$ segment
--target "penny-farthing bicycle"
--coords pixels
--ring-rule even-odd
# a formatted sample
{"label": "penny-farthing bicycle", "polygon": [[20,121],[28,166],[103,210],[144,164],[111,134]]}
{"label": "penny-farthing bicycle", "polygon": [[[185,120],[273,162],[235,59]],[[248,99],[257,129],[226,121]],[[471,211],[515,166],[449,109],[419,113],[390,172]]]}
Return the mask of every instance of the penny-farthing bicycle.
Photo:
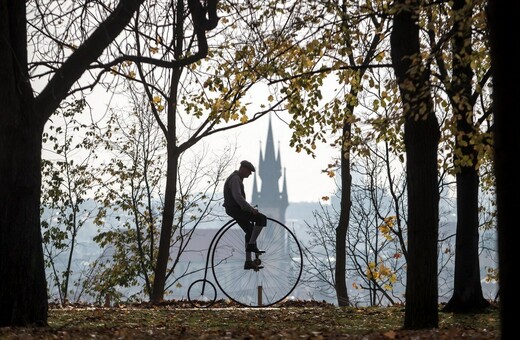
{"label": "penny-farthing bicycle", "polygon": [[251,307],[265,307],[273,305],[285,299],[295,288],[301,276],[303,265],[302,250],[293,232],[280,222],[268,217],[266,227],[262,228],[257,240],[258,247],[266,252],[261,254],[252,253],[255,269],[244,270],[245,254],[245,234],[235,220],[228,221],[217,233],[212,240],[208,251],[204,273],[204,278],[193,282],[188,289],[188,299],[193,306],[203,308],[212,306],[217,298],[217,287],[207,278],[209,264],[211,258],[211,269],[216,283],[221,292],[231,300],[241,305]]}

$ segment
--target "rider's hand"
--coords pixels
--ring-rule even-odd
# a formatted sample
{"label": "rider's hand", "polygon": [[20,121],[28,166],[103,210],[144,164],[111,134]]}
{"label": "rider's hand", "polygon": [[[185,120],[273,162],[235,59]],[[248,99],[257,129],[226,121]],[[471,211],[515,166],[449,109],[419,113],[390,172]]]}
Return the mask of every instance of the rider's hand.
{"label": "rider's hand", "polygon": [[259,212],[257,208],[253,208],[252,213],[255,215],[259,213],[257,212]]}

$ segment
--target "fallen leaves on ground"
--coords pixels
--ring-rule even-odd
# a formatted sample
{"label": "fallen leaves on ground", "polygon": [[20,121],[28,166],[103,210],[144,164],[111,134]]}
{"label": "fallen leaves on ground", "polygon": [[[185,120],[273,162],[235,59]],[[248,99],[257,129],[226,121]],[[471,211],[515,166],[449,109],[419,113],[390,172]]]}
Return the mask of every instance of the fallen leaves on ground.
{"label": "fallen leaves on ground", "polygon": [[188,301],[166,301],[155,306],[147,303],[135,304],[128,304],[107,308],[89,305],[50,306],[49,315],[49,327],[0,328],[0,339],[171,339],[364,339],[368,340],[377,339],[499,339],[499,312],[495,305],[482,313],[457,315],[439,312],[439,328],[430,330],[402,330],[404,315],[404,307],[336,307],[325,302],[311,301],[288,301],[274,307],[264,308],[249,308],[237,306],[225,301],[218,301],[212,308],[200,309],[191,308]]}

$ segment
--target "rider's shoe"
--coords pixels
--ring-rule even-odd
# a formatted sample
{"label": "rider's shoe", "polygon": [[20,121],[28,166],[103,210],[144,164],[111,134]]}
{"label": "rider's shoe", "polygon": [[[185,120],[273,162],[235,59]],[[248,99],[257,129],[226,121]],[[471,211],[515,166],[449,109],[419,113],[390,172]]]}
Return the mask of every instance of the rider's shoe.
{"label": "rider's shoe", "polygon": [[262,267],[264,266],[259,266],[252,261],[250,260],[246,260],[244,266],[244,270],[248,270],[252,269],[256,270],[264,268]]}
{"label": "rider's shoe", "polygon": [[256,244],[257,243],[252,243],[254,244],[248,244],[246,247],[246,252],[253,252],[257,254],[262,254],[266,252],[263,250],[259,250]]}

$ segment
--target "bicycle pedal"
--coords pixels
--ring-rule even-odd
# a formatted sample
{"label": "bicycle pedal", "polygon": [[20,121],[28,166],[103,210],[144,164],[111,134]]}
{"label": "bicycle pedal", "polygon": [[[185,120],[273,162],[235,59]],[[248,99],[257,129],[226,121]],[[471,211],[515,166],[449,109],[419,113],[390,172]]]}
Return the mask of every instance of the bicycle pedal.
{"label": "bicycle pedal", "polygon": [[261,263],[259,263],[255,261],[245,261],[244,266],[244,270],[248,270],[253,269],[256,271],[257,271],[260,269],[265,268],[259,264]]}

